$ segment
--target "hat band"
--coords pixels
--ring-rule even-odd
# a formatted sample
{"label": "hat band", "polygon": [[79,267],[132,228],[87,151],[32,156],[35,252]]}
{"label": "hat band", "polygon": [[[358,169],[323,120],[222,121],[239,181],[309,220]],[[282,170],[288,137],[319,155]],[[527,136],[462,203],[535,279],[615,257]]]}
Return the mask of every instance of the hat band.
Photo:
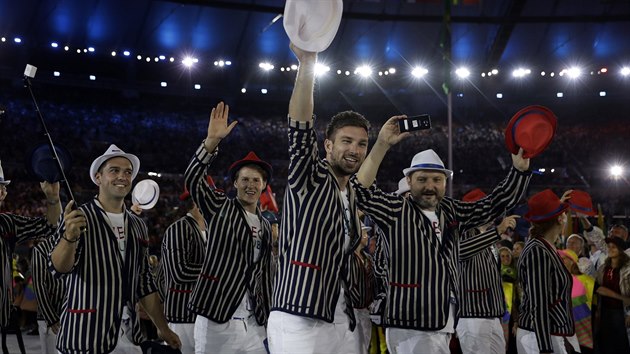
{"label": "hat band", "polygon": [[577,209],[583,211],[592,212],[593,210],[592,208],[588,208],[577,205],[569,202],[570,206],[574,209]]}
{"label": "hat band", "polygon": [[426,163],[422,163],[424,164],[419,164],[413,165],[409,168],[422,168],[439,169],[445,169],[443,165]]}
{"label": "hat band", "polygon": [[157,192],[158,191],[154,188],[153,187],[153,192],[154,192],[152,196],[151,197],[148,202],[144,203],[139,203],[139,205],[145,206],[151,204],[154,199],[155,199]]}
{"label": "hat band", "polygon": [[533,221],[543,220],[553,216],[563,209],[566,206],[563,204],[559,204],[561,205],[552,211],[546,214],[534,216],[532,216],[529,218],[532,222]]}

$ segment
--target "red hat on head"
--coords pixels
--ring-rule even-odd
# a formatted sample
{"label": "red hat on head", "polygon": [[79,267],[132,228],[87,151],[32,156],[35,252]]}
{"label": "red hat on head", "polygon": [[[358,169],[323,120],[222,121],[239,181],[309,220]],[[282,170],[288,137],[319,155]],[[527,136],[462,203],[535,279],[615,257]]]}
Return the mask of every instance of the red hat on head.
{"label": "red hat on head", "polygon": [[528,211],[523,218],[531,222],[542,222],[550,220],[562,214],[570,206],[566,203],[563,203],[551,189],[546,189],[532,196],[528,201]]}
{"label": "red hat on head", "polygon": [[486,197],[486,193],[484,193],[481,189],[477,188],[471,190],[462,197],[462,201],[467,202],[474,202],[483,198]]}
{"label": "red hat on head", "polygon": [[536,156],[544,151],[552,141],[556,131],[557,123],[557,118],[553,112],[547,108],[542,106],[534,105],[523,108],[512,117],[507,126],[505,132],[505,142],[508,149],[512,154],[518,154],[519,147],[524,149],[523,158],[529,158]]}
{"label": "red hat on head", "polygon": [[271,178],[272,174],[272,169],[271,165],[266,162],[262,160],[251,150],[246,156],[246,157],[233,163],[228,169],[228,173],[231,179],[234,180],[236,174],[242,167],[246,165],[253,164],[257,165],[265,171],[267,175],[266,178],[268,182]]}
{"label": "red hat on head", "polygon": [[[186,199],[190,198],[190,194],[185,185],[184,187],[184,191],[179,197],[180,200],[183,201],[188,200]],[[211,176],[209,174],[206,178],[206,180],[209,185],[212,189],[217,189],[215,184]]]}
{"label": "red hat on head", "polygon": [[590,195],[586,192],[581,190],[573,190],[568,201],[569,207],[576,212],[590,216],[596,215],[597,213],[593,208],[592,200]]}

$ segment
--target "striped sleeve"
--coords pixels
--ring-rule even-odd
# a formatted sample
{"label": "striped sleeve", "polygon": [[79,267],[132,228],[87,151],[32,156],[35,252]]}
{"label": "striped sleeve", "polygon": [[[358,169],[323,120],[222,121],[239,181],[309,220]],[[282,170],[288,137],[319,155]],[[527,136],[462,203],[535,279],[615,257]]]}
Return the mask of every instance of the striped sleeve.
{"label": "striped sleeve", "polygon": [[[144,221],[134,216],[131,216],[134,218],[133,227],[138,229],[135,234],[142,238],[140,242],[142,246],[141,249],[139,272],[139,283],[137,289],[137,297],[140,299],[150,294],[158,291],[156,281],[150,269],[150,266],[148,260],[149,256],[148,243],[148,229]],[[131,219],[129,222],[131,227]],[[132,214],[126,213],[130,215]]]}
{"label": "striped sleeve", "polygon": [[486,224],[491,221],[500,216],[506,211],[514,207],[520,200],[524,194],[531,178],[531,171],[522,172],[512,167],[508,173],[507,177],[495,187],[493,191],[486,197],[472,203],[453,200],[458,221],[461,223],[459,227],[462,232]]}
{"label": "striped sleeve", "polygon": [[48,224],[46,218],[42,217],[35,218],[22,216],[13,214],[4,214],[0,214],[0,236],[7,237],[13,236],[17,238],[17,244],[31,239],[42,238],[54,231],[54,228]]}
{"label": "striped sleeve", "polygon": [[[384,192],[373,183],[369,188],[364,187],[358,180],[357,176],[353,175],[350,181],[356,193],[358,201],[358,205],[380,226],[387,225],[391,227],[394,222],[399,220],[404,201],[403,197]],[[387,235],[392,233],[384,230]]]}
{"label": "striped sleeve", "polygon": [[495,242],[500,240],[498,232],[495,227],[477,235],[470,235],[470,232],[465,234],[460,241],[460,255],[459,260],[465,260],[469,259],[491,246]]}
{"label": "striped sleeve", "polygon": [[162,257],[163,267],[169,278],[173,280],[176,284],[191,283],[196,282],[199,274],[201,272],[202,264],[193,262],[191,259],[192,250],[189,248],[194,247],[198,244],[187,239],[187,236],[192,234],[196,231],[190,230],[190,226],[183,218],[170,225],[165,233],[163,240],[163,253]]}
{"label": "striped sleeve", "polygon": [[525,286],[524,292],[528,292],[527,296],[530,302],[529,307],[536,321],[533,322],[534,330],[540,352],[553,352],[553,347],[551,337],[551,321],[549,317],[549,313],[548,304],[554,303],[548,290],[551,285],[550,275],[551,269],[550,260],[545,253],[544,249],[539,247],[531,247],[531,255],[524,260],[523,267],[525,271],[520,274],[523,278],[523,283]]}
{"label": "striped sleeve", "polygon": [[37,296],[38,306],[38,310],[46,322],[49,327],[60,321],[60,315],[61,307],[65,293],[65,286],[63,280],[54,278],[48,270],[47,264],[48,252],[52,247],[52,240],[48,240],[39,244],[33,249],[32,258],[32,273],[34,289]]}
{"label": "striped sleeve", "polygon": [[206,221],[210,218],[219,210],[226,199],[225,194],[214,190],[206,181],[207,168],[217,156],[218,152],[218,148],[209,154],[202,143],[191,160],[185,173],[185,183],[186,187],[190,193],[192,199],[202,212]]}
{"label": "striped sleeve", "polygon": [[[320,162],[318,158],[317,139],[316,134],[313,128],[313,122],[308,121],[304,122],[294,120],[289,118],[288,138],[290,155],[289,160],[288,188],[294,189],[298,189],[310,182],[313,184],[319,170],[316,167]],[[318,180],[323,181],[326,176],[322,175]]]}
{"label": "striped sleeve", "polygon": [[[52,262],[52,252],[59,243],[61,239],[61,235],[63,235],[65,231],[65,224],[64,217],[63,213],[62,213],[56,230],[53,235],[54,239],[53,246],[48,255],[48,269],[55,278],[61,278],[69,274],[73,273],[75,269],[79,265],[80,261],[81,263],[84,244],[83,234],[77,244],[74,257],[75,261],[71,269],[67,272],[61,272],[57,270],[54,266]],[[83,207],[79,208],[85,213],[86,211]]]}

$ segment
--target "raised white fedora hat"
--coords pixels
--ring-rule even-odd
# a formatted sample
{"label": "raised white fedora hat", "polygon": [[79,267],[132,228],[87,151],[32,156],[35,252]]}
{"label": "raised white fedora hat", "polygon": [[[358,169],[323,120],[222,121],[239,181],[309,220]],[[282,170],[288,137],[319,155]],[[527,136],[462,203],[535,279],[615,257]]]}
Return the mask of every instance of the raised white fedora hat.
{"label": "raised white fedora hat", "polygon": [[137,183],[132,193],[132,200],[133,204],[138,204],[140,208],[145,210],[153,208],[156,204],[159,198],[160,190],[158,184],[154,180],[150,179],[146,179]]}
{"label": "raised white fedora hat", "polygon": [[423,151],[416,154],[412,159],[410,167],[403,170],[403,175],[408,176],[413,172],[419,170],[430,170],[442,172],[446,174],[447,178],[452,178],[454,172],[445,168],[444,164],[437,154],[431,149],[428,149]]}
{"label": "raised white fedora hat", "polygon": [[304,51],[315,52],[321,52],[328,48],[332,42],[338,30],[341,20],[343,9],[343,0],[287,0],[284,11],[283,19],[283,23],[286,33],[293,44]]}
{"label": "raised white fedora hat", "polygon": [[407,181],[407,179],[408,178],[404,177],[400,179],[398,183],[398,190],[395,191],[395,194],[400,195],[410,191],[410,187]]}

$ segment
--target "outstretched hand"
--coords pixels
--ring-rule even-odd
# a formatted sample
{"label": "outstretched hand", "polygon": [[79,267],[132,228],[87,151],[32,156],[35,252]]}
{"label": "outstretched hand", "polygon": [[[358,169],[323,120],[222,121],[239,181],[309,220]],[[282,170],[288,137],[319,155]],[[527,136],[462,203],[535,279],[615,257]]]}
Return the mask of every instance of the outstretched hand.
{"label": "outstretched hand", "polygon": [[221,102],[216,107],[212,109],[208,126],[207,135],[204,144],[208,152],[212,152],[221,140],[227,136],[237,124],[239,121],[234,121],[228,125],[229,106]]}
{"label": "outstretched hand", "polygon": [[566,191],[565,191],[560,200],[562,203],[567,202],[571,197],[571,193],[574,191],[571,189]]}
{"label": "outstretched hand", "polygon": [[517,155],[513,154],[512,155],[513,166],[518,170],[522,172],[529,170],[530,160],[529,158],[523,158],[524,149],[520,148],[519,147],[519,151]]}
{"label": "outstretched hand", "polygon": [[391,117],[382,127],[379,133],[378,137],[378,141],[385,144],[389,147],[395,145],[412,134],[408,132],[401,132],[398,121],[408,117],[405,115]]}

